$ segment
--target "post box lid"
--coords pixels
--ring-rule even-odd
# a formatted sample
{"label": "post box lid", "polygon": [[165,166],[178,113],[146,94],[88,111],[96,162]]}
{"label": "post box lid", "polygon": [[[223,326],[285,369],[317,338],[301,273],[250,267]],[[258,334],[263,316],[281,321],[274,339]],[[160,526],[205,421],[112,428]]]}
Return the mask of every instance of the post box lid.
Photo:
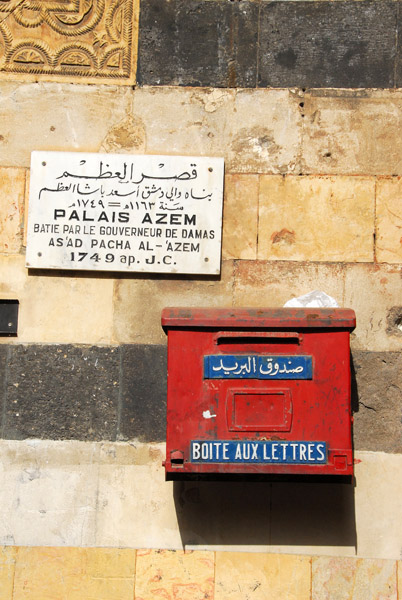
{"label": "post box lid", "polygon": [[352,309],[336,308],[204,308],[182,307],[169,307],[163,309],[161,321],[163,329],[176,328],[189,328],[200,327],[232,329],[245,328],[329,328],[346,329],[352,331],[356,325],[355,313]]}

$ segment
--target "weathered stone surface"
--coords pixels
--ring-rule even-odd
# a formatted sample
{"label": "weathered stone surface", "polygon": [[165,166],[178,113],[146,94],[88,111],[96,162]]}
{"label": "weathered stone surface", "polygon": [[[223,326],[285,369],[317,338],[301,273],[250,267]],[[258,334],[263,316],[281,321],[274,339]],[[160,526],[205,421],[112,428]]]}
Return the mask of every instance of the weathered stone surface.
{"label": "weathered stone surface", "polygon": [[395,263],[402,263],[402,180],[399,176],[394,178],[381,178],[377,181],[376,192],[376,260],[380,262]]}
{"label": "weathered stone surface", "polygon": [[302,122],[299,106],[300,99],[289,90],[239,90],[160,88],[150,87],[135,90],[133,102],[133,113],[144,125],[146,140],[146,152],[154,154],[178,154],[220,156],[224,156],[226,172],[245,173],[291,173],[298,169],[298,156],[300,152]]}
{"label": "weathered stone surface", "polygon": [[178,528],[173,493],[173,483],[165,481],[164,470],[161,463],[165,456],[165,444],[155,445],[144,445],[136,442],[129,445],[131,452],[122,449],[122,444],[112,444],[102,445],[101,457],[102,463],[99,468],[96,538],[96,546],[144,547],[182,549],[180,532]]}
{"label": "weathered stone surface", "polygon": [[304,263],[280,261],[241,261],[236,263],[234,279],[233,300],[235,306],[252,306],[271,307],[282,306],[288,300],[317,289],[325,292],[337,300],[339,306],[355,309],[357,321],[356,329],[351,335],[351,345],[353,349],[376,351],[396,351],[401,349],[402,343],[400,326],[402,314],[401,299],[401,275],[399,267],[390,265],[327,263]]}
{"label": "weathered stone surface", "polygon": [[143,0],[141,4],[139,41],[138,82],[144,85],[174,85],[230,87],[255,87],[257,63],[258,5],[251,3],[206,2],[202,0]]}
{"label": "weathered stone surface", "polygon": [[374,178],[330,177],[260,176],[258,236],[258,259],[329,261],[360,262],[373,260],[373,253],[375,182]]}
{"label": "weathered stone surface", "polygon": [[5,413],[7,397],[5,392],[7,381],[7,370],[10,347],[5,345],[0,345],[0,412],[1,416],[0,425],[0,434],[3,438],[3,431],[4,413]]}
{"label": "weathered stone surface", "polygon": [[236,263],[234,281],[234,306],[270,307],[282,307],[286,301],[317,289],[322,290],[337,300],[339,305],[343,306],[345,268],[343,264],[307,263],[282,261],[240,261]]}
{"label": "weathered stone surface", "polygon": [[396,565],[395,561],[326,557],[312,557],[312,600],[331,600],[335,598],[345,600],[366,600],[367,598],[389,600],[397,600],[396,579]]}
{"label": "weathered stone surface", "polygon": [[80,274],[70,277],[68,272],[56,271],[28,271],[25,266],[25,257],[21,255],[0,256],[0,293],[3,298],[20,300],[19,313],[18,336],[15,342],[24,343],[92,343],[99,344],[111,342],[112,328],[112,320],[113,280],[103,274]]}
{"label": "weathered stone surface", "polygon": [[26,173],[25,180],[24,201],[24,205],[22,218],[23,226],[23,237],[22,244],[24,248],[26,248],[27,240],[27,221],[29,205],[29,197],[30,175],[30,170],[28,169],[24,172]]}
{"label": "weathered stone surface", "polygon": [[351,2],[282,2],[268,3],[246,2],[238,3],[175,0],[171,1],[144,0],[141,4],[138,81],[145,85],[173,85],[243,87],[254,86],[258,69],[257,85],[261,87],[353,87],[394,87],[397,20],[397,3],[388,1],[379,2],[367,1],[362,5]]}
{"label": "weathered stone surface", "polygon": [[[2,516],[0,523],[0,543],[8,545],[81,546],[140,548],[145,547],[226,551],[331,556],[357,556],[364,558],[398,559],[400,554],[402,518],[400,508],[402,456],[382,453],[356,451],[356,487],[343,484],[304,483],[208,482],[191,481],[178,483],[166,482],[161,464],[165,453],[164,444],[110,443],[36,440],[14,441],[0,440],[0,497]],[[247,570],[238,570],[245,583],[249,582]]]}
{"label": "weathered stone surface", "polygon": [[[3,82],[0,86],[0,165],[30,167],[30,151],[37,150],[165,154],[197,156],[224,156],[226,172],[257,173],[291,173],[298,169],[298,157],[300,153],[302,120],[300,112],[298,95],[288,90],[243,90],[154,87],[138,88],[134,91],[121,87],[69,85],[47,83],[37,84],[22,84]],[[24,122],[24,137],[18,134],[21,121]]]}
{"label": "weathered stone surface", "polygon": [[353,351],[353,368],[356,384],[352,386],[354,398],[352,402],[354,411],[354,423],[353,428],[355,449],[402,453],[402,402],[402,357],[400,352],[367,352]]}
{"label": "weathered stone surface", "polygon": [[207,598],[214,598],[214,554],[210,552],[189,552],[162,550],[137,550],[135,597],[144,600],[153,600],[158,596],[166,598],[190,598],[194,600],[203,600]]}
{"label": "weathered stone surface", "polygon": [[[153,154],[171,154],[197,156],[226,156],[227,152],[228,136],[231,130],[230,125],[236,117],[235,110],[236,91],[225,89],[193,89],[161,86],[155,87],[135,88],[132,100],[132,112],[136,119],[140,120],[143,126],[145,142],[145,152]],[[250,103],[254,93],[250,90]]]}
{"label": "weathered stone surface", "polygon": [[285,598],[289,600],[310,600],[311,576],[311,559],[307,557],[292,556],[272,554],[235,553],[218,552],[216,556],[215,587],[215,600],[243,600],[248,597],[257,600],[275,600],[279,598]]}
{"label": "weathered stone surface", "polygon": [[355,471],[356,479],[355,498],[356,506],[357,556],[371,558],[399,559],[402,541],[402,518],[400,498],[402,491],[402,484],[400,473],[402,458],[400,454],[387,454],[375,452],[355,452],[356,462]]}
{"label": "weathered stone surface", "polygon": [[15,573],[13,600],[22,600],[28,598],[35,600],[64,597],[73,600],[87,598],[115,600],[131,600],[134,596],[135,565],[136,551],[128,549],[84,548],[63,548],[23,547],[18,549]]}
{"label": "weathered stone surface", "polygon": [[97,468],[97,458],[99,454],[99,445],[79,442],[43,442],[38,439],[21,442],[2,442],[0,476],[2,481],[0,492],[2,515],[0,522],[0,543],[5,544],[25,545],[64,546],[95,545],[96,510],[98,477]]}
{"label": "weathered stone surface", "polygon": [[[396,64],[395,81],[395,87],[400,88],[402,87],[402,41],[401,36],[398,35],[397,40]],[[397,15],[397,30],[400,31],[401,29],[401,23],[402,17],[400,9],[400,4],[399,9]]]}
{"label": "weathered stone surface", "polygon": [[302,130],[302,120],[299,110],[299,98],[288,90],[241,90],[236,94],[234,106],[234,113],[230,123],[230,136],[227,140],[226,164],[228,169],[234,172],[265,173],[279,173],[284,174],[298,172]]}
{"label": "weathered stone surface", "polygon": [[121,362],[121,370],[122,374],[120,396],[122,404],[119,423],[119,437],[126,439],[137,439],[141,441],[154,442],[164,441],[166,437],[166,397],[167,375],[167,354],[165,346],[133,345],[126,345],[121,348],[122,357]]}
{"label": "weathered stone surface", "polygon": [[[302,162],[301,171],[306,174],[312,173],[364,175],[387,175],[402,174],[402,139],[399,133],[402,126],[402,94],[400,90],[353,90],[314,90],[304,95],[304,120]],[[336,2],[332,4],[336,9],[340,4]],[[362,3],[356,3],[355,7],[362,7]],[[382,3],[377,6],[381,8]]]}
{"label": "weathered stone surface", "polygon": [[2,547],[0,550],[0,597],[4,600],[13,600],[13,589],[17,548],[13,547]]}
{"label": "weathered stone surface", "polygon": [[115,153],[145,153],[146,134],[143,122],[139,117],[135,117],[131,115],[127,115],[124,119],[115,125],[107,132],[106,136],[103,140],[100,148],[100,152]]}
{"label": "weathered stone surface", "polygon": [[257,251],[258,202],[259,177],[255,175],[232,175],[228,174],[225,179],[225,189],[223,223],[223,232],[222,253],[223,259],[255,259]]}
{"label": "weathered stone surface", "polygon": [[401,270],[397,265],[347,264],[345,271],[345,291],[343,301],[343,305],[354,309],[356,313],[357,325],[351,336],[351,348],[374,351],[400,351],[402,344],[401,332],[397,323],[393,325],[389,319],[390,312],[396,307],[401,307],[401,289],[402,285]]}
{"label": "weathered stone surface", "polygon": [[44,79],[131,84],[135,82],[135,69],[137,50],[138,18],[139,0],[120,0],[118,4],[111,0],[70,3],[48,0],[44,3],[26,6],[20,2],[3,2],[0,8],[0,16],[2,39],[2,59],[0,65],[0,76],[10,79],[11,77],[33,81]]}
{"label": "weathered stone surface", "polygon": [[0,252],[5,253],[18,253],[22,247],[23,227],[24,196],[25,190],[25,169],[9,168],[0,168]]}
{"label": "weathered stone surface", "polygon": [[[113,128],[126,117],[130,106],[131,90],[124,87],[110,86],[97,86],[45,83],[21,83],[2,81],[0,85],[0,165],[30,167],[30,154],[34,150],[97,152],[103,140]],[[23,136],[20,132],[23,123]]]}
{"label": "weathered stone surface", "polygon": [[114,308],[114,337],[121,343],[166,344],[166,336],[161,326],[161,312],[164,307],[171,306],[201,306],[230,307],[232,303],[233,261],[224,261],[222,265],[221,278],[214,278],[158,276],[141,276],[116,280]]}
{"label": "weathered stone surface", "polygon": [[114,348],[78,347],[70,346],[13,346],[7,368],[7,386],[6,390],[7,404],[3,425],[5,438],[18,439],[26,438],[69,439],[91,440],[116,439],[118,402],[119,396],[119,350]]}
{"label": "weathered stone surface", "polygon": [[395,51],[395,39],[397,8],[396,2],[379,2],[368,1],[363,4],[352,2],[265,2],[261,4],[259,68],[259,76],[258,85],[262,87],[352,87],[356,88],[371,87],[394,87]]}

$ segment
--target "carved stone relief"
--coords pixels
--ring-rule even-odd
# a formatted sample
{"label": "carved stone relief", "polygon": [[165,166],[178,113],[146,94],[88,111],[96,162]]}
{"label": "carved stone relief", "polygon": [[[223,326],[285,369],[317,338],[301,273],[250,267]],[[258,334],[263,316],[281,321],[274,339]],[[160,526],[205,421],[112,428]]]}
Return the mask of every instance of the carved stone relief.
{"label": "carved stone relief", "polygon": [[134,84],[138,27],[138,0],[0,0],[0,77],[36,80],[44,79],[62,81],[73,79],[116,84]]}

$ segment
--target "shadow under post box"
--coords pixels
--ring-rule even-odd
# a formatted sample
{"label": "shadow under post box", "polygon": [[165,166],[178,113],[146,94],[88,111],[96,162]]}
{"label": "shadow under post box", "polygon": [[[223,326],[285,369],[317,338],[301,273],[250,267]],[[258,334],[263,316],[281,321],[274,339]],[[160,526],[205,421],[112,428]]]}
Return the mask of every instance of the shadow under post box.
{"label": "shadow under post box", "polygon": [[224,546],[265,547],[269,546],[344,547],[356,548],[356,533],[354,499],[354,483],[331,483],[300,481],[247,481],[245,477],[243,481],[174,481],[174,499],[180,533],[183,547],[206,546]]}

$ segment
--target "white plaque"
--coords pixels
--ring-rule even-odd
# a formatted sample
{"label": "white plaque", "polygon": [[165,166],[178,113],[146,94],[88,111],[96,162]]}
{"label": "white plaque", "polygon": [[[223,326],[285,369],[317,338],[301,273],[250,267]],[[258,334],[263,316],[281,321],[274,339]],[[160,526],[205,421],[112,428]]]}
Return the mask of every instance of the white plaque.
{"label": "white plaque", "polygon": [[220,274],[224,162],[222,158],[51,152],[32,152],[26,266],[32,268],[199,274]]}

